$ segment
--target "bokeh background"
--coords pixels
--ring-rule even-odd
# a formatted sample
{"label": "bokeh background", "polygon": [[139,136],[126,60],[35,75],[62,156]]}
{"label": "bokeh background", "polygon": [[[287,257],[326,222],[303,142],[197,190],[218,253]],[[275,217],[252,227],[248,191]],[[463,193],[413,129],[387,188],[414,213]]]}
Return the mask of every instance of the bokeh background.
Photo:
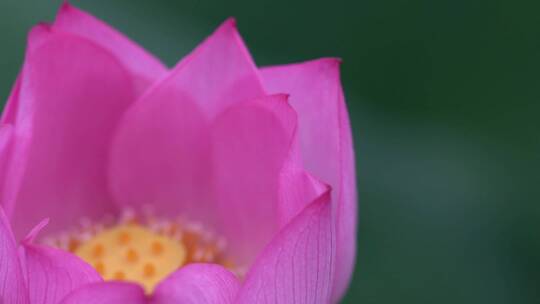
{"label": "bokeh background", "polygon": [[[353,282],[344,303],[540,303],[540,178],[540,122],[540,1],[410,0],[293,1],[289,0],[235,1],[181,0],[71,1],[112,24],[172,66],[228,16],[236,16],[240,29],[258,64],[266,65],[299,61],[326,56],[338,56],[344,59],[342,74],[356,142],[360,216],[358,242],[358,260]],[[0,99],[6,100],[23,58],[27,30],[38,21],[52,20],[61,1],[0,0]]]}

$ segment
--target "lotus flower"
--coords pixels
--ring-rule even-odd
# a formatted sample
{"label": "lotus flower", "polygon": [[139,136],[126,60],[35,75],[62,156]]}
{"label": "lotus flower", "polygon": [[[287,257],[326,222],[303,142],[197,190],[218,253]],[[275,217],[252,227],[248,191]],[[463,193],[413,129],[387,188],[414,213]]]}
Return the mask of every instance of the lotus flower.
{"label": "lotus flower", "polygon": [[2,115],[0,134],[0,303],[24,303],[333,303],[339,301],[348,287],[355,258],[356,194],[351,132],[339,77],[339,59],[327,58],[297,64],[257,68],[239,34],[233,19],[226,20],[212,35],[170,70],[134,43],[99,20],[65,2],[52,25],[39,24],[30,31],[24,64]]}

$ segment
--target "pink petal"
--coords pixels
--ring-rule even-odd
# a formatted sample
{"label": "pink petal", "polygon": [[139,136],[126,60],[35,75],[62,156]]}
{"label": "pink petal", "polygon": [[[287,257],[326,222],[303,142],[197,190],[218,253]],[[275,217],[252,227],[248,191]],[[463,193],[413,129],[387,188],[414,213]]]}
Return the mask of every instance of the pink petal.
{"label": "pink petal", "polygon": [[156,208],[156,212],[176,216],[180,211],[193,219],[203,219],[211,223],[211,208],[213,199],[209,188],[211,175],[209,125],[216,115],[233,104],[264,95],[257,70],[240,38],[233,20],[228,20],[190,55],[180,62],[170,74],[147,92],[127,113],[120,127],[113,143],[110,168],[111,188],[117,201],[121,204],[139,208],[143,205],[151,205]]}
{"label": "pink petal", "polygon": [[136,80],[136,87],[137,93],[141,93],[153,82],[167,73],[167,69],[161,62],[131,40],[102,21],[87,13],[72,6],[65,1],[57,15],[53,28],[63,31],[79,35],[96,43],[111,53],[132,73]]}
{"label": "pink petal", "polygon": [[5,201],[5,194],[4,194],[7,181],[7,170],[8,170],[11,153],[11,148],[13,140],[12,141],[13,135],[13,129],[11,125],[2,125],[0,128],[0,202]]}
{"label": "pink petal", "polygon": [[13,129],[11,125],[1,125],[0,128],[0,166],[5,163],[7,155],[7,152],[9,152],[9,146],[10,142],[11,142]]}
{"label": "pink petal", "polygon": [[11,124],[14,122],[16,114],[16,110],[18,106],[18,98],[20,89],[21,77],[19,74],[11,91],[1,116],[0,124],[4,125],[5,124]]}
{"label": "pink petal", "polygon": [[190,264],[181,268],[157,286],[151,304],[167,304],[171,303],[186,304],[232,304],[240,285],[236,277],[229,271],[219,265],[213,264]]}
{"label": "pink petal", "polygon": [[209,205],[205,204],[210,201],[208,185],[210,167],[209,160],[209,128],[208,123],[195,102],[187,95],[170,85],[164,84],[141,100],[130,109],[122,122],[114,139],[111,152],[109,173],[111,182],[111,189],[119,204],[140,209],[150,204],[159,214],[177,216],[180,210],[197,219],[205,218]]}
{"label": "pink petal", "polygon": [[[3,129],[8,128],[9,130],[10,138],[4,143],[5,145],[2,152],[0,163],[0,203],[5,209],[7,214],[11,215],[13,210],[13,206],[20,188],[25,169],[28,154],[26,147],[26,143],[28,139],[27,132],[21,128],[17,129],[10,125],[4,125]],[[22,236],[22,233],[17,236]]]}
{"label": "pink petal", "polygon": [[339,77],[339,60],[333,59],[322,59],[305,63],[285,66],[266,68],[261,71],[267,88],[272,92],[285,92],[291,94],[291,104],[299,114],[299,134],[301,150],[305,168],[315,176],[330,184],[334,190],[333,201],[337,201],[336,218],[338,236],[337,241],[338,248],[336,262],[336,285],[333,294],[333,301],[338,301],[344,293],[347,287],[354,268],[356,236],[356,224],[357,204],[354,159],[351,130]]}
{"label": "pink petal", "polygon": [[24,137],[24,132],[15,129],[11,123],[14,119],[18,102],[18,98],[20,85],[20,76],[16,82],[14,89],[9,99],[2,117],[2,122],[0,129],[0,206],[10,208],[19,189],[25,166],[26,152],[20,145],[16,147],[15,143]]}
{"label": "pink petal", "polygon": [[101,277],[92,267],[73,255],[64,251],[52,248],[33,245],[29,243],[25,243],[22,250],[27,271],[27,275],[30,303],[35,304],[56,304],[72,291],[84,285],[89,283],[102,281]]}
{"label": "pink petal", "polygon": [[279,178],[280,171],[292,146],[296,127],[296,114],[287,102],[287,95],[275,95],[234,106],[223,112],[216,118],[212,130],[212,146],[217,208],[221,219],[219,232],[227,238],[232,255],[249,264],[278,228],[277,209]]}
{"label": "pink petal", "polygon": [[60,302],[60,304],[125,304],[142,304],[147,303],[143,289],[138,285],[130,283],[112,282],[108,282],[104,283],[95,283],[86,285],[78,289],[71,293]]}
{"label": "pink petal", "polygon": [[238,102],[248,100],[266,95],[263,88],[257,69],[237,30],[235,20],[229,18],[208,38],[174,68],[165,83],[172,86],[190,96],[195,101],[207,118],[212,118],[228,107]]}
{"label": "pink petal", "polygon": [[[280,229],[290,222],[296,216],[311,202],[320,196],[329,189],[329,186],[318,180],[306,171],[299,165],[301,161],[295,156],[290,155],[280,171],[279,184],[278,216],[279,226]],[[298,149],[294,146],[291,150],[292,154],[296,154]]]}
{"label": "pink petal", "polygon": [[256,303],[260,304],[269,303],[286,303],[305,304],[318,303],[325,304],[330,303],[334,270],[335,250],[335,235],[331,212],[330,194],[328,190],[305,209],[296,217],[274,238],[257,259],[254,265],[249,271],[237,299],[237,303]]}
{"label": "pink petal", "polygon": [[2,207],[0,207],[0,303],[21,304],[28,304],[28,293],[25,286],[23,274],[17,251],[17,245]]}
{"label": "pink petal", "polygon": [[[39,26],[30,35],[29,48],[22,75],[19,96],[19,107],[14,124],[16,136],[16,154],[26,160],[26,169],[22,184],[15,201],[6,201],[6,210],[13,215],[15,235],[21,236],[43,217],[51,217],[50,233],[71,226],[83,217],[100,217],[113,210],[107,187],[105,168],[109,142],[120,116],[132,101],[134,96],[129,74],[124,70],[119,62],[105,50],[85,39],[69,34],[61,34],[49,31],[46,27]],[[25,165],[19,163],[18,168]]]}

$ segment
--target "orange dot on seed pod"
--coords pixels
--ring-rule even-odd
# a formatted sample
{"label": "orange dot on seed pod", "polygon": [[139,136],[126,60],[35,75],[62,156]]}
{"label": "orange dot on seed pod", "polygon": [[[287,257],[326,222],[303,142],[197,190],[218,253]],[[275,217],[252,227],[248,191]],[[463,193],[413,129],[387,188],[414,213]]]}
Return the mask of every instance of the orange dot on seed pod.
{"label": "orange dot on seed pod", "polygon": [[145,277],[152,277],[155,273],[155,266],[149,263],[144,266],[143,273]]}
{"label": "orange dot on seed pod", "polygon": [[114,275],[114,279],[117,280],[124,280],[125,278],[125,273],[121,271],[117,271]]}
{"label": "orange dot on seed pod", "polygon": [[128,244],[131,239],[131,237],[129,233],[125,231],[121,231],[118,236],[118,243],[122,245],[124,245]]}
{"label": "orange dot on seed pod", "polygon": [[163,253],[164,249],[163,244],[157,241],[154,241],[151,246],[151,250],[154,255],[159,255]]}
{"label": "orange dot on seed pod", "polygon": [[94,266],[94,267],[98,273],[102,276],[106,275],[105,274],[105,265],[101,262],[97,262]]}
{"label": "orange dot on seed pod", "polygon": [[128,262],[133,263],[137,262],[138,258],[138,256],[137,252],[133,249],[130,248],[127,252],[126,254],[126,258]]}
{"label": "orange dot on seed pod", "polygon": [[104,252],[104,247],[103,245],[98,243],[98,244],[95,245],[92,250],[92,257],[97,258],[99,258],[103,256]]}

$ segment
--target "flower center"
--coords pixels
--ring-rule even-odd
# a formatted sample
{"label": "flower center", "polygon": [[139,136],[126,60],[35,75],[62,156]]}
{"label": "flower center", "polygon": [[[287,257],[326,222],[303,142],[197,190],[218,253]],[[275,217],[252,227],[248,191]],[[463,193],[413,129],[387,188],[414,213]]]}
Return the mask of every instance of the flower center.
{"label": "flower center", "polygon": [[151,293],[156,285],[167,276],[186,263],[187,251],[183,243],[152,231],[137,224],[126,224],[104,230],[80,245],[74,253],[93,266],[102,276],[106,280],[124,280],[136,282],[142,285],[147,293]]}
{"label": "flower center", "polygon": [[50,245],[73,253],[94,267],[105,280],[131,281],[142,285],[147,294],[151,294],[158,283],[179,268],[187,264],[196,262],[221,264],[240,277],[243,275],[243,269],[234,264],[225,253],[225,244],[223,240],[214,236],[211,232],[205,229],[199,224],[182,220],[159,220],[154,217],[140,218],[133,215],[128,215],[119,220],[99,222],[82,221],[81,226],[67,232],[47,238],[43,241]]}

